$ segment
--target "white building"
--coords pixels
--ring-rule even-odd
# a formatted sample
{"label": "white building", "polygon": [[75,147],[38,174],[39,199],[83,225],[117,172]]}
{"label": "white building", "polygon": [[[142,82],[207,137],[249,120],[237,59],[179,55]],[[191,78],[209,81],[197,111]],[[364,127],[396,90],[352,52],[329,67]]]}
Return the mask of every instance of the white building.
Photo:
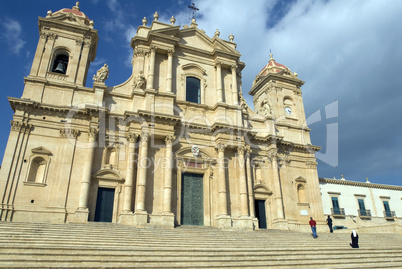
{"label": "white building", "polygon": [[333,219],[333,226],[337,228],[343,228],[365,230],[372,230],[394,232],[402,232],[400,219],[402,216],[402,186],[394,186],[369,183],[368,179],[366,183],[346,180],[342,177],[341,179],[335,179],[319,178],[324,215],[330,215]]}

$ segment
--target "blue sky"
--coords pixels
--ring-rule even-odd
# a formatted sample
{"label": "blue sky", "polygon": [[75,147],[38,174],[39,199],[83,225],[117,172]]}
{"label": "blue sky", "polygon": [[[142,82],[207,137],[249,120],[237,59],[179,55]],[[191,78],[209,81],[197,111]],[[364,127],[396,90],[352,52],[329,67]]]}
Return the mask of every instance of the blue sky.
{"label": "blue sky", "polygon": [[[102,1],[98,0],[80,1],[80,9],[94,22],[99,34],[99,42],[96,61],[91,64],[88,77],[92,76],[105,62],[109,65],[110,73],[106,85],[111,86],[124,82],[131,74],[130,64],[132,53],[129,41],[145,16],[151,23],[155,10],[160,14],[159,21],[168,22],[172,14],[177,20],[176,25],[188,24],[190,10],[186,7],[194,2],[199,9],[197,16],[198,27],[212,37],[217,28],[225,40],[232,33],[246,66],[242,74],[244,97],[252,108],[252,98],[247,95],[255,76],[269,60],[269,50],[273,53],[276,61],[286,65],[306,83],[302,88],[305,109],[311,131],[312,144],[321,146],[322,150],[317,155],[319,176],[331,178],[343,175],[347,180],[364,181],[367,176],[372,183],[402,185],[402,106],[402,1],[392,0],[314,0],[294,1],[272,0],[192,0],[127,1],[119,0]],[[0,103],[0,156],[4,153],[12,119],[12,112],[6,96],[21,97],[24,85],[23,77],[28,75],[38,40],[38,16],[45,17],[48,10],[56,11],[63,8],[75,6],[75,1],[58,0],[22,1],[15,0],[2,2],[3,15],[0,19],[0,76],[1,80]],[[85,86],[93,87],[90,78]]]}

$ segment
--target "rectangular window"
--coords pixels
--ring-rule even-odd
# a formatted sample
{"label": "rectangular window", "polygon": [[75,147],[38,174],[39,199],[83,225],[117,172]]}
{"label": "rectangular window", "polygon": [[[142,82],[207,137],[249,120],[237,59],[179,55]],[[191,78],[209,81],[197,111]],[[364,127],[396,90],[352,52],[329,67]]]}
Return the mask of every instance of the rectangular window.
{"label": "rectangular window", "polygon": [[358,199],[358,201],[360,213],[361,216],[367,216],[367,213],[365,207],[364,200],[362,199]]}
{"label": "rectangular window", "polygon": [[340,212],[341,214],[339,204],[338,197],[331,197],[333,209],[334,214],[338,214],[339,216]]}
{"label": "rectangular window", "polygon": [[384,208],[385,212],[385,216],[388,217],[392,217],[392,212],[391,214],[390,207],[388,201],[383,201]]}
{"label": "rectangular window", "polygon": [[186,101],[196,103],[200,103],[201,99],[200,82],[200,80],[194,77],[187,77],[186,80]]}

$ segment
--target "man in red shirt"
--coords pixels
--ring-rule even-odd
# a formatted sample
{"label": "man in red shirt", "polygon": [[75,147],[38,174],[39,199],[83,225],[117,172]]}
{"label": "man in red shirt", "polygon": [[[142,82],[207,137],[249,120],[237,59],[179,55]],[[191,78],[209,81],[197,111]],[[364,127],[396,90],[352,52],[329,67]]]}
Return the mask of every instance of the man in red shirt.
{"label": "man in red shirt", "polygon": [[315,222],[311,216],[310,218],[309,224],[311,227],[311,229],[313,233],[313,237],[315,238],[317,237],[316,226],[316,220]]}

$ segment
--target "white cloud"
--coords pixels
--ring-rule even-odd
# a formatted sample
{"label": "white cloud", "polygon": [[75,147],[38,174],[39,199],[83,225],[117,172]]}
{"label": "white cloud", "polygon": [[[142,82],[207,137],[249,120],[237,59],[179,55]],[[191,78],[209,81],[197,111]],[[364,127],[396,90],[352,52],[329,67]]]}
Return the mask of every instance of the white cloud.
{"label": "white cloud", "polygon": [[19,53],[25,44],[26,42],[22,39],[21,35],[22,33],[22,29],[20,23],[17,21],[12,19],[6,18],[5,20],[1,21],[0,22],[1,26],[3,27],[4,31],[1,35],[2,38],[7,44],[11,53],[15,54],[19,54]]}
{"label": "white cloud", "polygon": [[[282,16],[278,18],[277,1],[227,1],[204,0],[196,3],[200,10],[197,17],[198,27],[205,30],[210,37],[218,27],[221,33],[220,38],[226,39],[233,32],[238,51],[242,54],[241,60],[247,64],[243,72],[243,92],[248,103],[252,104],[252,98],[247,95],[254,78],[269,59],[269,49],[271,49],[277,62],[287,65],[293,72],[297,72],[306,83],[302,88],[306,114],[322,109],[328,104],[339,100],[339,117],[333,120],[339,121],[340,138],[339,143],[340,156],[338,168],[329,168],[320,163],[320,176],[331,176],[342,172],[356,178],[365,178],[364,171],[373,161],[372,155],[376,154],[376,167],[386,167],[394,173],[401,175],[402,169],[393,156],[400,156],[392,136],[402,132],[401,124],[396,124],[402,117],[402,110],[395,109],[402,98],[402,93],[399,89],[402,84],[402,77],[399,73],[402,68],[402,32],[401,1],[386,1],[308,0],[291,2]],[[326,121],[315,123],[312,130],[313,143],[321,145],[325,153]],[[183,11],[177,18],[180,24],[188,24],[188,12]],[[386,139],[378,139],[384,135],[384,131],[391,136]],[[384,170],[376,173],[386,176],[388,172]],[[385,148],[389,153],[378,156]]]}

